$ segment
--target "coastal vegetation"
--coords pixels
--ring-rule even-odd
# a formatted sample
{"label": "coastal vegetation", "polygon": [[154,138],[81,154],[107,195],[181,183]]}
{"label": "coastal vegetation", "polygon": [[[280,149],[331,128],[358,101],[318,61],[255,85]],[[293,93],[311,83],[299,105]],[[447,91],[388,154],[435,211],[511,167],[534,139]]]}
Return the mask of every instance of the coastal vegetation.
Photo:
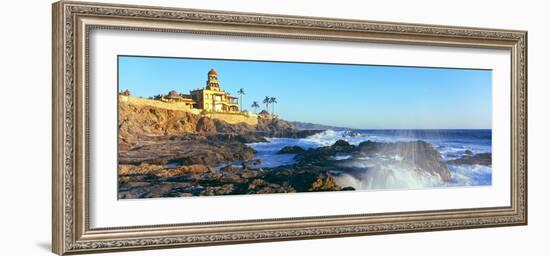
{"label": "coastal vegetation", "polygon": [[244,106],[243,101],[243,96],[246,95],[245,90],[244,92],[244,88],[240,88],[237,92],[237,93],[239,96],[240,100],[239,104],[240,106]]}
{"label": "coastal vegetation", "polygon": [[251,104],[251,108],[255,109],[254,110],[254,113],[257,114],[257,108],[261,107],[260,106],[257,101],[254,101],[252,105]]}

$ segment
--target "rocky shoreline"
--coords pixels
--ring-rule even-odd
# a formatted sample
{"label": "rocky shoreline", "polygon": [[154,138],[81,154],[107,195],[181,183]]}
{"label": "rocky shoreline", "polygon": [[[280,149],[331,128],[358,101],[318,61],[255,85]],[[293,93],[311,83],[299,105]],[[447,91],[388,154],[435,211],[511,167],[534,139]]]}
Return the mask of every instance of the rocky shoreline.
{"label": "rocky shoreline", "polygon": [[[354,175],[378,168],[389,163],[407,167],[418,174],[433,177],[444,182],[450,181],[452,177],[447,165],[491,165],[491,153],[476,154],[470,153],[462,157],[444,162],[439,152],[430,144],[424,141],[385,143],[365,141],[353,146],[344,140],[339,140],[329,146],[306,149],[296,146],[286,146],[279,149],[278,154],[293,154],[294,163],[270,168],[258,168],[262,161],[254,159],[256,151],[246,143],[267,142],[267,137],[303,138],[323,131],[321,130],[299,130],[288,122],[277,118],[259,119],[257,127],[244,124],[229,124],[222,121],[179,111],[175,111],[145,107],[122,106],[120,111],[119,134],[119,167],[118,171],[119,199],[254,194],[335,191],[356,190],[351,186],[342,186],[337,183],[338,177],[343,174]],[[382,163],[373,162],[370,166],[358,168],[353,163],[375,158],[384,159]]]}
{"label": "rocky shoreline", "polygon": [[[260,118],[256,127],[245,124],[230,124],[220,120],[193,114],[188,112],[127,104],[121,104],[119,111],[118,179],[119,187],[119,198],[132,198],[198,195],[212,195],[236,193],[242,193],[250,190],[258,193],[295,192],[292,188],[282,185],[268,183],[262,180],[253,180],[263,174],[263,170],[251,170],[255,161],[251,161],[256,151],[245,143],[267,142],[266,137],[303,138],[319,132],[321,130],[299,130],[284,120],[276,118]],[[227,167],[220,170],[213,167],[225,163],[231,163],[243,160],[243,169]]]}
{"label": "rocky shoreline", "polygon": [[[451,176],[446,163],[442,161],[440,153],[429,144],[423,141],[387,143],[382,143],[367,141],[355,146],[341,140],[330,146],[305,150],[293,146],[291,152],[283,148],[281,151],[295,154],[296,163],[272,168],[254,168],[259,160],[243,161],[240,167],[230,164],[221,168],[216,168],[201,164],[191,164],[168,168],[164,165],[154,164],[128,165],[121,165],[119,169],[119,199],[136,198],[229,195],[306,192],[337,191],[356,190],[352,187],[340,187],[335,180],[335,171],[352,174],[357,169],[346,167],[345,163],[374,155],[381,155],[391,157],[399,157],[400,162],[413,166],[417,171],[437,177],[444,181],[450,180]],[[333,157],[340,154],[348,154],[349,158],[337,160]],[[459,164],[476,164],[477,162],[462,162]],[[472,159],[476,159],[478,155],[474,155]]]}

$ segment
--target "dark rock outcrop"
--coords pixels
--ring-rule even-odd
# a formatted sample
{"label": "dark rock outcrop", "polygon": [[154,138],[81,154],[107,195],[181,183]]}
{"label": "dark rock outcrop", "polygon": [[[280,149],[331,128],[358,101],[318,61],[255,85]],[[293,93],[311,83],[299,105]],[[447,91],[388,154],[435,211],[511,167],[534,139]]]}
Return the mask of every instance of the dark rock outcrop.
{"label": "dark rock outcrop", "polygon": [[302,148],[298,146],[286,146],[282,148],[278,151],[278,154],[297,154],[305,152],[306,151]]}
{"label": "dark rock outcrop", "polygon": [[490,153],[482,153],[470,156],[466,155],[461,158],[447,161],[448,164],[467,165],[478,165],[491,166],[492,162],[492,154]]}
{"label": "dark rock outcrop", "polygon": [[309,166],[313,165],[320,166],[332,166],[335,162],[332,157],[339,154],[349,154],[355,151],[356,147],[343,140],[339,140],[330,146],[315,148],[317,149],[309,149],[302,153],[297,155],[295,158],[298,162],[299,165]]}
{"label": "dark rock outcrop", "polygon": [[339,140],[335,142],[330,148],[336,152],[348,152],[355,149],[356,148],[347,142],[348,141],[343,140]]}
{"label": "dark rock outcrop", "polygon": [[451,175],[446,164],[442,160],[441,154],[428,143],[423,141],[402,142],[390,143],[381,143],[369,141],[365,141],[358,145],[358,150],[361,155],[366,156],[372,156],[375,154],[379,154],[391,157],[394,156],[399,156],[406,162],[412,165],[430,173],[439,175],[444,181],[450,180]]}

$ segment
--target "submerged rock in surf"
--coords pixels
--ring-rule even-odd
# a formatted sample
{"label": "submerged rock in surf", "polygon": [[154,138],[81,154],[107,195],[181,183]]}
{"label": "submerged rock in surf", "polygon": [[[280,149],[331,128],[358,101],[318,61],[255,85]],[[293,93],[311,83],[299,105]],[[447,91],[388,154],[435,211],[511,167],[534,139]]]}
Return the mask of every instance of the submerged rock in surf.
{"label": "submerged rock in surf", "polygon": [[478,165],[491,166],[492,162],[492,154],[490,153],[479,153],[481,154],[472,155],[468,155],[464,156],[461,158],[447,161],[448,164],[469,165]]}

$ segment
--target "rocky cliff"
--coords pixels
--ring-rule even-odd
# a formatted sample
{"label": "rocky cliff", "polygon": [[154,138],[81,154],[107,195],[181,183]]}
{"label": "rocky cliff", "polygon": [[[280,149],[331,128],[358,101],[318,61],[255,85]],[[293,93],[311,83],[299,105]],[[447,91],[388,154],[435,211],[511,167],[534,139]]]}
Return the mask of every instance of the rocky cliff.
{"label": "rocky cliff", "polygon": [[287,121],[280,119],[265,119],[259,118],[257,125],[250,125],[245,123],[231,124],[219,119],[194,114],[190,112],[136,104],[124,103],[119,105],[119,164],[139,164],[143,163],[156,164],[176,163],[187,164],[201,164],[212,165],[217,163],[244,160],[249,160],[255,151],[244,143],[265,141],[264,137],[304,137],[312,134],[317,131],[301,131],[295,128]]}
{"label": "rocky cliff", "polygon": [[199,115],[190,112],[174,110],[144,105],[124,104],[120,104],[119,109],[119,137],[124,141],[130,141],[135,139],[139,136],[158,136],[194,134],[213,134],[217,133],[240,134],[245,134],[256,133],[262,136],[279,137],[302,137],[319,131],[301,131],[297,129],[290,123],[284,120],[276,118],[272,119],[267,119],[259,117],[257,125],[251,125],[244,123],[231,124],[220,119]]}

